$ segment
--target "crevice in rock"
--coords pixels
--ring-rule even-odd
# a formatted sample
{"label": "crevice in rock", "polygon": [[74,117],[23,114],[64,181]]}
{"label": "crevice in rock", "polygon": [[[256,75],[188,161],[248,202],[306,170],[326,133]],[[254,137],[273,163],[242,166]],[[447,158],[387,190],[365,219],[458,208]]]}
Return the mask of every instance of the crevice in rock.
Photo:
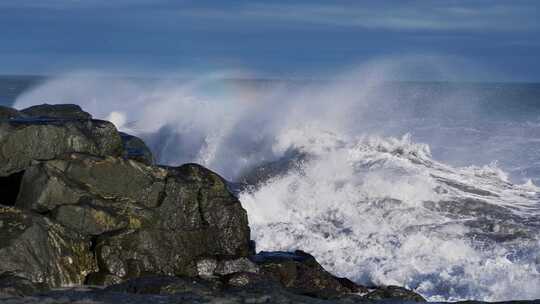
{"label": "crevice in rock", "polygon": [[39,211],[35,211],[35,209],[33,212],[42,216],[47,217],[51,219],[53,219],[53,211],[58,208],[56,208],[52,210]]}
{"label": "crevice in rock", "polygon": [[100,236],[91,236],[90,239],[90,243],[89,250],[93,253],[96,258],[97,256],[96,249],[98,241],[98,237]]}
{"label": "crevice in rock", "polygon": [[96,263],[96,268],[97,266],[96,272],[91,273],[86,276],[84,282],[84,284],[88,285],[88,284],[92,285],[92,281],[97,274],[102,272],[102,264],[100,264],[99,255],[97,251],[98,244],[100,235],[91,235],[89,239],[90,244],[89,249]]}
{"label": "crevice in rock", "polygon": [[156,207],[157,208],[161,207],[164,201],[166,200],[167,196],[167,186],[169,181],[169,177],[168,176],[164,179],[164,183],[163,187],[158,196]]}
{"label": "crevice in rock", "polygon": [[202,202],[204,198],[201,187],[200,189],[199,187],[197,194],[197,206],[201,221],[203,226],[207,227],[210,226],[210,225],[206,218],[204,214],[204,211],[202,206]]}
{"label": "crevice in rock", "polygon": [[10,206],[14,206],[16,202],[18,195],[20,191],[22,179],[24,175],[25,171],[24,170],[12,174],[7,176],[0,177],[0,204]]}

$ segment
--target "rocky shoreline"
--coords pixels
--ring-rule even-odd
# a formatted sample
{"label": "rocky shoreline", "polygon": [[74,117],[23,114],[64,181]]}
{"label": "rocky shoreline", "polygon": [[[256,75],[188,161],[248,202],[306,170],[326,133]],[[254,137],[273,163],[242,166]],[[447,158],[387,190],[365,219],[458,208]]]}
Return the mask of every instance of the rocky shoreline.
{"label": "rocky shoreline", "polygon": [[251,241],[247,215],[225,180],[215,173],[197,164],[187,164],[177,167],[156,165],[150,150],[140,138],[119,132],[112,123],[96,119],[76,105],[39,105],[22,110],[0,107],[0,301],[8,303],[147,303],[153,301],[161,303],[355,303],[385,300],[422,302],[426,299],[412,291],[397,286],[362,286],[329,273],[309,254],[299,250],[294,252],[256,252],[255,244]]}

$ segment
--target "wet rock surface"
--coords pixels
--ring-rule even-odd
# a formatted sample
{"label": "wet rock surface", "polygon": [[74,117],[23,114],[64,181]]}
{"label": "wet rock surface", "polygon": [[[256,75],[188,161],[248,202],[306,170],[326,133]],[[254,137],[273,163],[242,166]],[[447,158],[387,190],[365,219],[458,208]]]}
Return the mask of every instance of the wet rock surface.
{"label": "wet rock surface", "polygon": [[77,284],[83,284],[87,275],[96,270],[96,264],[90,248],[89,239],[52,221],[46,217],[12,207],[0,207],[0,273],[10,273],[16,276],[21,277],[36,283],[42,283],[51,286],[61,286]]}
{"label": "wet rock surface", "polygon": [[47,291],[48,289],[47,285],[42,283],[35,283],[28,279],[23,277],[18,276],[8,272],[0,274],[0,299],[6,297],[20,297],[33,295],[38,293]]}
{"label": "wet rock surface", "polygon": [[25,117],[25,115],[15,109],[3,106],[0,105],[0,120],[6,120],[10,119],[21,118]]}
{"label": "wet rock surface", "polygon": [[113,276],[119,278],[132,278],[147,273],[174,275],[196,275],[196,259],[207,255],[238,256],[247,256],[249,252],[249,228],[247,222],[247,215],[237,199],[226,191],[225,182],[214,173],[198,165],[187,164],[177,168],[147,166],[141,163],[112,157],[103,158],[72,153],[66,159],[41,162],[27,169],[22,180],[21,192],[15,205],[20,208],[44,214],[71,230],[77,231],[93,239],[94,252],[102,275],[93,278]]}
{"label": "wet rock surface", "polygon": [[32,165],[33,161],[56,159],[67,153],[82,153],[99,156],[122,156],[123,150],[120,136],[112,123],[99,120],[72,120],[49,118],[42,119],[23,118],[19,119],[0,120],[0,165],[0,176],[5,176],[23,170]]}
{"label": "wet rock surface", "polygon": [[151,151],[144,141],[137,137],[121,132],[120,133],[122,140],[124,151],[124,158],[132,159],[143,163],[149,165],[153,165],[155,161]]}
{"label": "wet rock surface", "polygon": [[[186,164],[178,167],[156,166],[150,151],[142,140],[120,132],[109,122],[94,119],[76,105],[41,105],[19,111],[0,108],[0,194],[0,275],[0,296],[8,303],[59,302],[146,303],[156,301],[162,303],[224,303],[355,303],[385,299],[424,301],[418,294],[399,287],[364,287],[329,273],[309,254],[301,251],[289,252],[262,252],[255,254],[245,211],[236,197],[231,194],[229,184],[217,174],[197,164]],[[81,288],[72,286],[98,286]]]}
{"label": "wet rock surface", "polygon": [[[350,294],[337,298],[323,299],[297,294],[288,290],[275,285],[262,285],[257,288],[233,288],[224,286],[217,282],[207,281],[199,279],[174,277],[144,277],[106,288],[91,287],[59,289],[46,292],[41,292],[27,297],[11,296],[0,296],[2,303],[18,304],[25,303],[68,303],[89,304],[104,303],[108,304],[139,303],[160,303],[164,304],[183,303],[285,303],[319,303],[323,304],[344,303],[417,303],[408,299],[386,299],[382,300],[368,299],[356,294]],[[540,302],[540,301],[521,301],[493,302],[501,304],[535,304]],[[487,302],[465,301],[456,303],[470,304]]]}
{"label": "wet rock surface", "polygon": [[302,251],[298,250],[294,252],[262,252],[252,257],[260,269],[260,273],[262,277],[266,277],[278,282],[283,286],[293,290],[297,293],[322,298],[330,298],[337,297],[344,294],[357,293],[368,293],[367,287],[360,286],[346,279],[336,277],[325,271],[321,265],[317,262],[313,256]]}
{"label": "wet rock surface", "polygon": [[419,295],[411,291],[401,287],[395,286],[388,286],[384,287],[381,287],[369,292],[364,297],[371,300],[397,300],[406,301],[421,302],[425,302],[425,299]]}
{"label": "wet rock surface", "polygon": [[240,190],[248,186],[256,187],[264,183],[273,178],[287,174],[290,170],[299,169],[299,164],[309,159],[308,155],[299,151],[291,150],[286,153],[282,158],[264,163],[244,171],[238,179],[239,182],[231,185],[236,189]]}
{"label": "wet rock surface", "polygon": [[19,111],[29,117],[44,118],[49,118],[72,119],[91,119],[92,117],[90,114],[82,110],[80,106],[73,104],[43,104],[37,105]]}

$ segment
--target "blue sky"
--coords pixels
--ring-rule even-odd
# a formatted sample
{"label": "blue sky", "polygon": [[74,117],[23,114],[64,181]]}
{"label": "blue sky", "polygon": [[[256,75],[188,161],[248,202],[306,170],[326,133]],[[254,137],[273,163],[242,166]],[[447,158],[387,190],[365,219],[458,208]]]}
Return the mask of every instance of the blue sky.
{"label": "blue sky", "polygon": [[297,1],[261,1],[103,0],[0,0],[0,74],[54,74],[78,69],[113,70],[136,74],[173,73],[179,71],[234,69],[248,70],[263,77],[317,77],[364,62],[386,58],[415,57],[442,58],[472,80],[511,81],[540,81],[540,1],[531,0],[493,1],[478,0],[460,1]]}

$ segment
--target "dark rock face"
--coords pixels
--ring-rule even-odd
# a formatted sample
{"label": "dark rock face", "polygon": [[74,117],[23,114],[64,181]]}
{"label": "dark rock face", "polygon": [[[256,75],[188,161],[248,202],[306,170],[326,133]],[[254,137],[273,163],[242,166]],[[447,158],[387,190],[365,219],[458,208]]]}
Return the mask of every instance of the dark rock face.
{"label": "dark rock face", "polygon": [[47,119],[12,119],[7,121],[0,121],[0,166],[0,176],[5,176],[23,170],[31,165],[33,160],[49,160],[61,157],[64,153],[83,153],[100,156],[110,155],[115,156],[122,156],[123,150],[120,136],[113,124],[109,122],[97,120],[69,120]]}
{"label": "dark rock face", "polygon": [[298,293],[323,298],[331,298],[348,293],[367,292],[366,288],[355,284],[350,281],[338,278],[325,271],[320,264],[316,261],[314,257],[304,252],[298,250],[293,253],[287,252],[262,252],[254,256],[253,260],[259,265],[261,274],[266,277],[272,278],[281,283],[284,287],[294,289]]}
{"label": "dark rock face", "polygon": [[249,252],[249,230],[246,213],[237,199],[227,191],[225,182],[214,173],[198,165],[186,165],[176,168],[147,166],[138,162],[110,157],[102,158],[72,153],[67,159],[42,162],[27,169],[22,181],[21,191],[16,206],[49,215],[53,219],[68,228],[96,238],[95,248],[101,275],[92,277],[110,279],[111,275],[120,279],[136,277],[147,273],[173,275],[196,275],[196,262],[198,258],[209,255],[247,256]]}
{"label": "dark rock face", "polygon": [[79,234],[68,230],[44,217],[11,207],[0,207],[0,262],[0,273],[8,272],[36,283],[45,283],[52,286],[60,286],[74,284],[82,284],[86,276],[97,268],[90,250],[90,241]]}
{"label": "dark rock face", "polygon": [[0,105],[0,120],[6,120],[18,118],[24,118],[25,116],[24,114],[14,109]]}
{"label": "dark rock face", "polygon": [[[201,229],[213,235],[208,241],[213,248],[206,254],[213,255],[236,256],[248,256],[250,249],[250,234],[246,212],[242,207],[240,203],[228,190],[226,182],[217,174],[197,164],[187,164],[176,168],[166,167],[169,173],[163,202],[159,209],[162,228],[174,231],[186,231]],[[187,202],[196,202],[196,204],[187,204]]]}
{"label": "dark rock face", "polygon": [[7,176],[0,176],[0,185],[2,185],[0,188],[0,204],[8,206],[13,206],[17,199],[20,189],[22,178],[24,175],[24,171],[20,171]]}
{"label": "dark rock face", "polygon": [[128,206],[132,204],[137,204],[141,207],[156,207],[160,202],[160,197],[164,189],[167,172],[161,168],[151,167],[135,162],[112,157],[99,157],[82,154],[69,154],[63,159],[40,162],[26,170],[22,180],[21,193],[18,199],[17,206],[39,212],[53,211],[57,207],[64,205],[99,205],[103,207]]}
{"label": "dark rock face", "polygon": [[247,224],[247,215],[237,199],[228,192],[224,181],[214,173],[200,166],[190,164],[175,168],[166,168],[167,176],[161,203],[155,207],[147,218],[140,218],[141,227],[112,235],[99,238],[96,247],[101,271],[123,278],[136,277],[146,273],[170,275],[182,275],[193,276],[197,275],[197,260],[205,256],[247,256],[249,252],[249,228]]}
{"label": "dark rock face", "polygon": [[259,267],[252,260],[248,258],[242,257],[243,258],[225,259],[205,258],[198,261],[197,264],[197,271],[199,277],[208,278],[215,278],[224,277],[231,274],[240,273],[259,273]]}
{"label": "dark rock face", "polygon": [[[314,257],[304,252],[262,252],[256,255],[249,229],[247,215],[237,198],[231,194],[229,184],[217,174],[197,164],[186,164],[179,167],[155,166],[151,152],[142,140],[126,134],[120,134],[111,123],[94,119],[76,105],[39,105],[20,111],[0,107],[0,296],[25,296],[51,288],[86,284],[111,286],[101,291],[86,291],[74,290],[69,294],[103,300],[110,296],[112,303],[119,303],[114,295],[120,294],[130,299],[135,294],[144,298],[143,303],[154,301],[148,295],[168,295],[173,302],[227,302],[326,303],[323,299],[346,303],[387,298],[423,301],[419,295],[399,287],[386,287],[369,290],[347,279],[336,277],[324,270]],[[280,172],[282,165],[253,177],[259,180]],[[47,291],[47,296],[55,297],[58,291]]]}
{"label": "dark rock face", "polygon": [[131,159],[141,162],[147,165],[153,165],[155,161],[151,151],[145,143],[140,138],[124,133],[120,132],[123,144],[124,150],[124,158]]}
{"label": "dark rock face", "polygon": [[262,184],[270,179],[274,177],[283,175],[294,169],[298,169],[301,164],[308,159],[309,155],[293,150],[289,150],[282,158],[262,164],[245,171],[238,179],[238,186],[256,186]]}
{"label": "dark rock face", "polygon": [[369,292],[367,288],[359,285],[347,279],[336,277],[329,273],[317,262],[313,256],[301,251],[293,252],[261,252],[248,258],[218,260],[212,259],[199,260],[198,266],[199,276],[208,280],[219,280],[224,283],[224,289],[247,289],[264,293],[270,288],[286,290],[293,293],[323,299],[336,299],[353,294],[365,294]]}
{"label": "dark rock face", "polygon": [[411,291],[401,287],[395,286],[388,286],[384,287],[381,287],[367,294],[365,298],[372,300],[386,300],[384,299],[393,300],[411,301],[418,302],[426,302],[426,300],[421,296]]}
{"label": "dark rock face", "polygon": [[22,110],[20,112],[30,117],[45,118],[73,119],[91,119],[92,117],[90,114],[82,110],[80,106],[73,104],[57,104],[53,105],[47,104],[40,105],[36,105]]}
{"label": "dark rock face", "polygon": [[191,292],[201,295],[210,295],[220,291],[224,285],[217,281],[213,281],[193,278],[166,276],[148,276],[129,280],[123,283],[111,286],[106,289],[108,291],[141,294],[174,294]]}
{"label": "dark rock face", "polygon": [[[326,304],[381,303],[411,303],[411,301],[403,300],[369,300],[357,295],[349,295],[336,299],[321,299],[295,294],[284,289],[273,286],[268,286],[255,290],[247,288],[239,289],[212,290],[212,282],[202,282],[198,280],[188,280],[184,278],[171,277],[157,278],[146,277],[133,280],[119,286],[115,286],[104,290],[94,289],[80,289],[74,288],[66,290],[60,290],[52,291],[42,294],[24,298],[4,298],[2,303],[15,304],[56,303],[81,303],[124,304],[141,304],[154,303],[167,304],[190,303],[221,303],[236,304],[259,303],[292,304]],[[538,300],[518,301],[495,302],[499,304],[538,304]],[[471,301],[453,302],[459,304],[481,304],[490,302]]]}
{"label": "dark rock face", "polygon": [[33,295],[40,292],[44,292],[48,290],[46,284],[35,283],[30,280],[29,279],[17,276],[8,272],[0,274],[0,298],[11,297],[17,297],[28,296]]}

